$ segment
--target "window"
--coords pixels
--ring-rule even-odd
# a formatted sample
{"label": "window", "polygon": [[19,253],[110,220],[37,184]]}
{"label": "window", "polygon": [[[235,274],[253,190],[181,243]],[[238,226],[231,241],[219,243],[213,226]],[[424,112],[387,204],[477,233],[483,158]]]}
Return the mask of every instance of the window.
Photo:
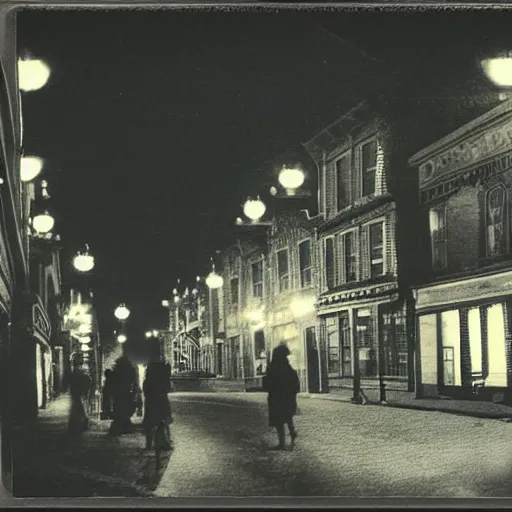
{"label": "window", "polygon": [[239,300],[239,277],[235,277],[231,279],[230,284],[231,305],[236,308],[238,306]]}
{"label": "window", "polygon": [[334,242],[333,238],[326,238],[325,241],[325,274],[326,284],[327,288],[333,288],[335,283],[334,260]]}
{"label": "window", "polygon": [[486,235],[487,257],[495,257],[504,255],[506,251],[506,228],[505,224],[506,214],[506,191],[502,185],[498,185],[487,192],[486,211]]}
{"label": "window", "polygon": [[384,245],[383,241],[384,229],[384,222],[379,222],[370,225],[369,229],[369,233],[371,273],[371,278],[376,277],[384,274]]}
{"label": "window", "polygon": [[402,310],[395,313],[385,312],[382,316],[382,325],[383,355],[384,359],[383,364],[383,371],[385,376],[402,377],[408,377],[408,354],[405,311]]}
{"label": "window", "polygon": [[335,162],[336,170],[337,201],[337,210],[340,211],[350,204],[351,197],[350,182],[350,155],[348,152]]}
{"label": "window", "polygon": [[263,297],[263,263],[264,262],[260,261],[252,264],[252,272],[253,294],[254,297]]}
{"label": "window", "polygon": [[356,347],[358,352],[359,364],[359,369],[361,377],[372,377],[377,375],[376,353],[374,345],[373,328],[373,319],[371,309],[358,309],[355,313],[356,343]]}
{"label": "window", "polygon": [[326,319],[326,327],[328,351],[328,372],[329,376],[339,376],[340,372],[340,362],[339,353],[340,343],[337,322],[335,317],[330,317]]}
{"label": "window", "polygon": [[355,232],[354,231],[347,233],[342,237],[343,243],[344,256],[345,278],[345,282],[351,282],[357,280],[357,248],[355,238]]}
{"label": "window", "polygon": [[261,329],[258,331],[254,332],[255,361],[256,367],[256,375],[263,375],[266,371],[266,347],[264,333]]}
{"label": "window", "polygon": [[375,180],[377,164],[377,140],[373,140],[361,146],[361,148],[362,196],[364,197],[375,193]]}
{"label": "window", "polygon": [[348,312],[341,312],[339,319],[340,347],[342,352],[341,356],[342,362],[342,376],[352,376],[351,357],[351,349],[350,330]]}
{"label": "window", "polygon": [[447,266],[447,253],[446,248],[447,244],[446,231],[446,205],[442,205],[431,209],[429,213],[429,218],[432,247],[432,263],[434,269],[445,269]]}
{"label": "window", "polygon": [[284,249],[277,252],[277,268],[278,272],[279,292],[283,292],[289,289],[289,271],[288,250]]}
{"label": "window", "polygon": [[300,276],[300,284],[302,288],[306,287],[311,285],[312,278],[311,273],[311,244],[309,239],[299,244],[299,254]]}

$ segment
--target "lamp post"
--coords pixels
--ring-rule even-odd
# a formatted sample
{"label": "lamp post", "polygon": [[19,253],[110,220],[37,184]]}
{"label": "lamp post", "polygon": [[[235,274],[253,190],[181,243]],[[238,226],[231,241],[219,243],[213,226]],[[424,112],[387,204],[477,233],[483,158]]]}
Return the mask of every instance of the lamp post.
{"label": "lamp post", "polygon": [[218,354],[218,350],[215,339],[216,337],[216,332],[214,320],[214,303],[213,290],[219,290],[223,285],[223,277],[215,272],[215,264],[212,262],[212,269],[205,281],[209,291],[209,305],[210,337],[212,345],[215,351],[216,368],[216,372],[218,375],[222,374],[222,360]]}

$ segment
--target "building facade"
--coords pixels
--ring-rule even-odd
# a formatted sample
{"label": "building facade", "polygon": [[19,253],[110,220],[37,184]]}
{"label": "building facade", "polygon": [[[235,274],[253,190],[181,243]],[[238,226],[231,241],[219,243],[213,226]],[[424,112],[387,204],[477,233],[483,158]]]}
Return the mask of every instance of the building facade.
{"label": "building facade", "polygon": [[425,248],[430,257],[430,276],[426,282],[416,287],[417,339],[417,387],[419,396],[449,396],[463,398],[475,397],[510,402],[512,381],[511,349],[512,329],[512,298],[510,287],[512,280],[511,238],[512,156],[512,102],[508,100],[415,154],[410,158],[411,172],[419,173],[419,199],[429,226],[429,247]]}
{"label": "building facade", "polygon": [[397,245],[397,238],[406,231],[397,232],[397,196],[410,193],[411,185],[406,182],[399,188],[393,186],[405,169],[395,164],[397,150],[388,143],[393,134],[387,120],[378,118],[366,104],[361,104],[304,144],[319,167],[319,208],[324,220],[318,228],[320,264],[318,313],[320,324],[322,359],[326,372],[327,387],[330,391],[360,388],[365,396],[373,398],[378,397],[381,381],[389,393],[411,393],[414,388],[414,355],[413,330],[414,308],[397,254],[398,246],[405,252],[407,244]]}

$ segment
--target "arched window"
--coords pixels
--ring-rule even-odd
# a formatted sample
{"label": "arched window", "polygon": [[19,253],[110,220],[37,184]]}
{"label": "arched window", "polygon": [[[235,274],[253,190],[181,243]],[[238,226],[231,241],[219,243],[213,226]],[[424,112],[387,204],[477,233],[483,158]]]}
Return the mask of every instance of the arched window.
{"label": "arched window", "polygon": [[486,201],[486,251],[488,257],[495,257],[504,255],[507,250],[507,233],[506,218],[507,195],[505,187],[501,184],[493,187],[487,192]]}

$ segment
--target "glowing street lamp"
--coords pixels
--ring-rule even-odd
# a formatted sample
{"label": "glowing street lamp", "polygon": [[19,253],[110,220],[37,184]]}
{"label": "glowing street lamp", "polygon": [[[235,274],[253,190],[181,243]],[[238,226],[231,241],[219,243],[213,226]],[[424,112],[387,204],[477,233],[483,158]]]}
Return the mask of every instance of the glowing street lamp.
{"label": "glowing street lamp", "polygon": [[38,215],[33,218],[32,223],[33,227],[38,233],[42,233],[44,234],[50,232],[54,226],[55,222],[54,218],[50,215],[48,211],[44,211],[43,213]]}
{"label": "glowing street lamp", "polygon": [[29,182],[39,175],[42,169],[43,165],[43,161],[41,158],[33,156],[27,156],[25,157],[21,157],[20,166],[20,177],[21,181],[25,182]]}
{"label": "glowing street lamp", "polygon": [[481,62],[482,69],[489,80],[499,87],[512,87],[512,52],[505,52],[507,53],[490,58],[483,59]]}
{"label": "glowing street lamp", "polygon": [[79,342],[82,344],[89,344],[91,341],[91,337],[89,336],[83,336],[79,338]]}
{"label": "glowing street lamp", "polygon": [[126,320],[129,317],[130,313],[129,309],[123,304],[120,304],[116,309],[113,314],[117,317],[116,318],[122,321]]}
{"label": "glowing street lamp", "polygon": [[215,272],[215,267],[213,264],[212,269],[210,273],[206,278],[206,283],[209,289],[218,289],[222,287],[224,282],[223,277]]}
{"label": "glowing street lamp", "polygon": [[80,346],[80,350],[83,352],[88,352],[92,349],[86,344],[83,344]]}
{"label": "glowing street lamp", "polygon": [[301,187],[304,182],[305,178],[304,172],[298,168],[291,168],[283,167],[279,175],[279,181],[281,185],[285,188],[287,194],[291,196],[296,194],[296,190]]}
{"label": "glowing street lamp", "polygon": [[93,256],[89,254],[88,250],[88,246],[86,244],[86,252],[82,254],[82,253],[78,252],[76,256],[75,256],[73,260],[73,264],[76,269],[81,272],[88,272],[93,269],[95,264]]}
{"label": "glowing street lamp", "polygon": [[119,334],[117,337],[117,341],[121,344],[125,343],[127,340],[127,339],[126,335],[122,334]]}
{"label": "glowing street lamp", "polygon": [[162,300],[162,303],[161,301],[162,306],[168,308],[169,306],[170,305],[168,300]]}
{"label": "glowing street lamp", "polygon": [[91,328],[89,324],[80,324],[78,328],[78,332],[81,334],[88,334],[91,332]]}
{"label": "glowing street lamp", "polygon": [[43,87],[47,82],[50,76],[50,68],[43,60],[37,59],[27,58],[18,60],[18,72],[19,88],[26,92],[37,90]]}
{"label": "glowing street lamp", "polygon": [[259,221],[264,214],[266,210],[266,206],[265,205],[258,196],[256,199],[249,199],[244,203],[243,210],[244,214],[252,221],[255,222]]}

